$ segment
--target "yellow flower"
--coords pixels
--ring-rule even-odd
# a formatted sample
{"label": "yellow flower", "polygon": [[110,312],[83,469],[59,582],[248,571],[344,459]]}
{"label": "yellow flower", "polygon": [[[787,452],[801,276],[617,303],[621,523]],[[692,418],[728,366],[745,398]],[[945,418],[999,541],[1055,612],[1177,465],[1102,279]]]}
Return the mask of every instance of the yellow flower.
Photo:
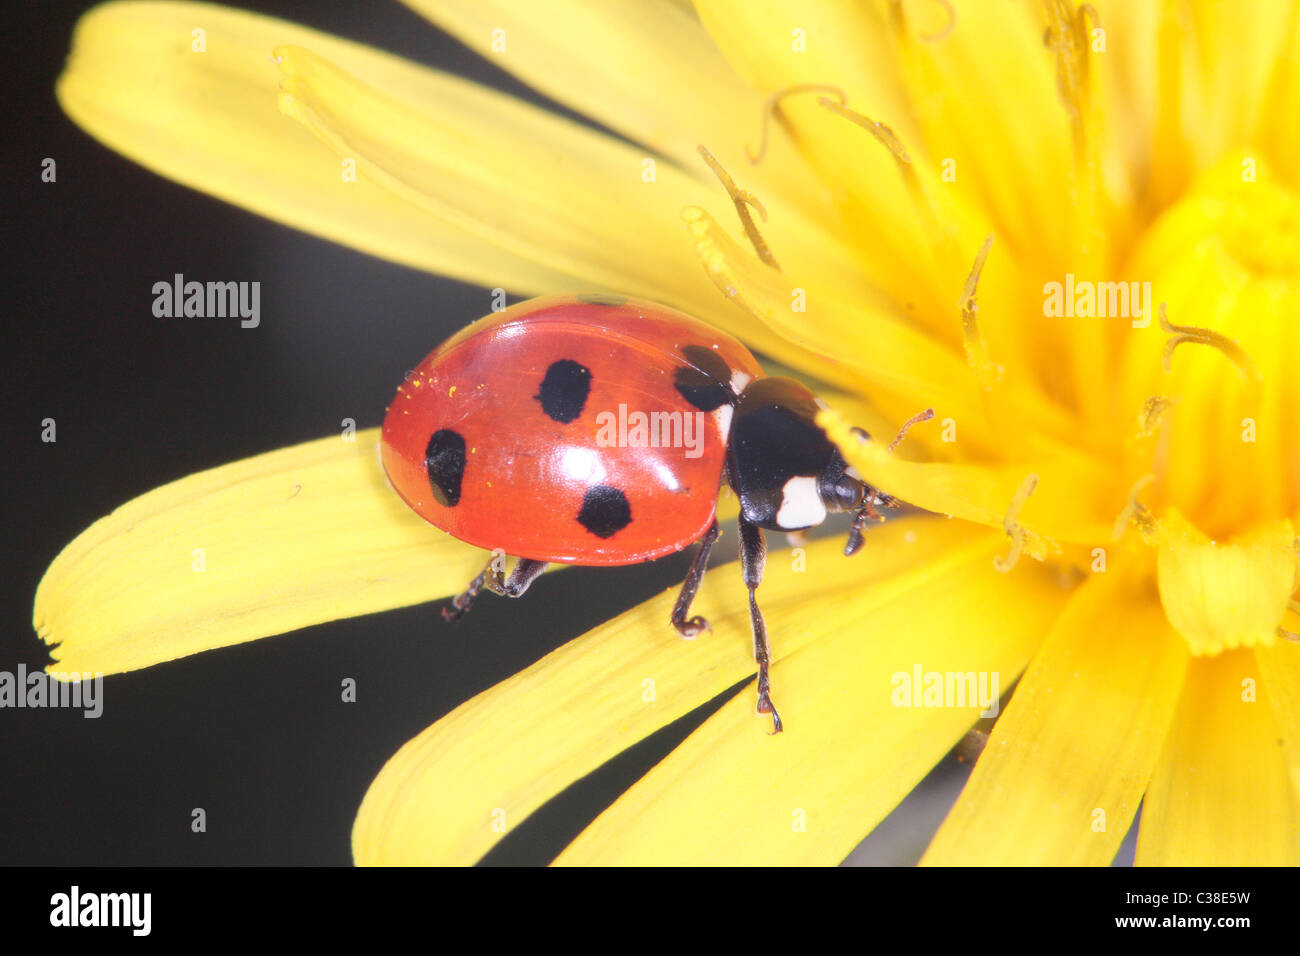
{"label": "yellow flower", "polygon": [[[1300,651],[1295,597],[1300,484],[1300,124],[1300,18],[1293,3],[986,3],[697,0],[695,13],[669,2],[411,2],[419,11],[509,71],[623,137],[598,132],[450,76],[296,26],[197,4],[109,4],[82,20],[58,95],[69,115],[105,143],[163,174],[279,220],[396,261],[525,294],[596,288],[661,299],[709,320],[826,387],[823,425],[869,482],[930,512],[880,526],[851,561],[834,541],[813,542],[793,561],[774,553],[760,594],[774,642],[773,678],[788,732],[769,738],[748,695],[735,696],[565,848],[558,862],[839,862],[964,735],[981,705],[926,696],[931,675],[995,676],[1014,691],[926,863],[1109,863],[1142,803],[1138,863],[1300,863]],[[460,589],[482,557],[422,524],[383,486],[372,431],[284,450],[193,476],[137,499],[87,530],[57,558],[37,592],[36,625],[63,670],[120,671],[329,619],[428,600]],[[683,644],[667,625],[671,593],[625,613],[466,704],[401,748],[369,789],[352,834],[357,862],[472,862],[545,801],[622,750],[751,674],[745,598],[733,568],[711,573],[697,603],[715,634]],[[881,434],[927,405],[937,412],[894,454],[847,431],[850,420]],[[747,218],[746,188],[764,207],[742,243],[720,176]],[[194,576],[174,546],[202,532],[209,572]]]}

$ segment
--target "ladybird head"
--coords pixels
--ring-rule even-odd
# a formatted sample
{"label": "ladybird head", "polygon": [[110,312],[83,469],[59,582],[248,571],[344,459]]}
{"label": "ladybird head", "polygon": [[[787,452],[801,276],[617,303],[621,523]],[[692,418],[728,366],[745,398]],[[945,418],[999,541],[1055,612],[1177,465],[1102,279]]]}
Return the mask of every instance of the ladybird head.
{"label": "ladybird head", "polygon": [[791,378],[758,378],[745,389],[737,401],[730,428],[727,464],[728,481],[740,500],[741,512],[746,520],[768,530],[795,531],[819,525],[830,513],[855,512],[855,519],[845,554],[852,554],[861,544],[861,526],[875,514],[873,506],[892,502],[859,478],[813,420],[819,408],[817,399],[805,386]]}

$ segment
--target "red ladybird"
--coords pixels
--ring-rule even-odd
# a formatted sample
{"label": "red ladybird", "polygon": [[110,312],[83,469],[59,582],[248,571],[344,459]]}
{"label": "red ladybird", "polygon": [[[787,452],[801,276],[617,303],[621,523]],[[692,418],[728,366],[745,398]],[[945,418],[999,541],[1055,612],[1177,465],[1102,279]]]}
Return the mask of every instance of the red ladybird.
{"label": "red ladybird", "polygon": [[518,598],[551,562],[585,565],[625,565],[650,560],[701,542],[670,620],[688,638],[709,627],[702,618],[687,616],[719,531],[714,512],[723,475],[739,498],[742,569],[750,598],[760,713],[772,713],[775,733],[783,729],[769,692],[767,636],[753,593],[761,582],[766,549],[762,529],[793,531],[820,524],[829,512],[857,512],[845,554],[855,553],[872,506],[895,502],[859,480],[813,421],[818,401],[806,387],[791,378],[768,378],[744,345],[697,320],[661,305],[606,295],[550,296],[523,302],[475,322],[435,349],[406,377],[384,419],[381,447],[383,466],[400,497],[426,520],[468,544],[519,558],[508,576],[496,559],[442,613],[451,621],[467,611],[481,588]]}

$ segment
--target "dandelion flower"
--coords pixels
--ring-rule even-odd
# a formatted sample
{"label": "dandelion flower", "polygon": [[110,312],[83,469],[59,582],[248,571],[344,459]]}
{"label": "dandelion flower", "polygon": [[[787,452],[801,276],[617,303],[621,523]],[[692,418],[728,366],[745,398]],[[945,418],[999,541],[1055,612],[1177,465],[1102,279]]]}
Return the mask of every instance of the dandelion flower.
{"label": "dandelion flower", "polygon": [[[919,706],[899,689],[912,674],[997,675],[1011,693],[964,790],[924,856],[927,863],[1109,863],[1142,805],[1136,861],[1145,864],[1300,863],[1300,622],[1295,597],[1300,506],[1300,125],[1300,20],[1294,3],[834,2],[546,3],[411,1],[428,19],[615,136],[363,46],[269,19],[196,4],[109,3],[82,19],[58,93],[66,112],[101,141],[164,175],[292,225],[404,264],[523,294],[600,289],[671,302],[824,386],[822,425],[868,482],[928,512],[875,528],[852,561],[833,540],[813,542],[788,561],[773,555],[762,591],[787,733],[773,739],[752,719],[752,697],[736,695],[566,847],[558,863],[838,863],[969,730],[980,705]],[[135,500],[83,533],[53,563],[37,595],[36,624],[63,670],[121,671],[326,620],[432,599],[460,589],[482,556],[424,526],[383,487],[370,430],[349,445],[330,438],[192,476]],[[357,862],[472,862],[544,802],[622,750],[749,675],[746,605],[732,569],[714,570],[696,602],[715,634],[683,644],[667,625],[671,593],[626,612],[461,707],[401,748],[370,787],[352,834]],[[166,542],[201,532],[226,558],[200,579],[178,563]],[[853,422],[881,435],[925,406],[937,413],[895,453],[848,430]]]}

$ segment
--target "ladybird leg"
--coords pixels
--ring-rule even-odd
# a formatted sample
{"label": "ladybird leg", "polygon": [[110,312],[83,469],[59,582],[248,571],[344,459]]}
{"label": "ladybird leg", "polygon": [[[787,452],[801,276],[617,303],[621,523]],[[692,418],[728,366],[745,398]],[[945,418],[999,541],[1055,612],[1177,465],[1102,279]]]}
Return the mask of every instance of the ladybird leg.
{"label": "ladybird leg", "polygon": [[719,526],[715,520],[700,541],[701,546],[687,574],[671,617],[672,624],[684,638],[693,638],[704,631],[711,631],[711,627],[704,618],[697,616],[687,619],[691,605],[706,570],[710,551],[720,534]]}
{"label": "ladybird leg", "polygon": [[516,598],[522,596],[530,586],[546,569],[548,562],[519,558],[508,576],[503,580],[499,563],[493,570],[493,575],[487,578],[485,583],[489,590],[506,597]]}
{"label": "ladybird leg", "polygon": [[486,572],[481,572],[469,585],[465,591],[451,599],[448,605],[443,607],[441,611],[444,620],[450,622],[458,621],[466,613],[471,609],[475,598],[481,590],[484,584]]}
{"label": "ladybird leg", "polygon": [[773,734],[782,733],[783,727],[779,715],[771,700],[769,675],[770,651],[764,619],[757,605],[755,593],[762,580],[765,566],[766,544],[761,528],[746,521],[742,516],[739,520],[741,543],[740,551],[743,576],[748,590],[754,646],[754,657],[759,669],[757,713],[771,713],[773,720]]}
{"label": "ladybird leg", "polygon": [[442,607],[442,617],[449,622],[457,621],[472,608],[473,602],[485,585],[490,574],[499,583],[503,577],[504,555],[498,551],[493,551],[483,571],[473,579],[465,591],[451,599],[448,606]]}

